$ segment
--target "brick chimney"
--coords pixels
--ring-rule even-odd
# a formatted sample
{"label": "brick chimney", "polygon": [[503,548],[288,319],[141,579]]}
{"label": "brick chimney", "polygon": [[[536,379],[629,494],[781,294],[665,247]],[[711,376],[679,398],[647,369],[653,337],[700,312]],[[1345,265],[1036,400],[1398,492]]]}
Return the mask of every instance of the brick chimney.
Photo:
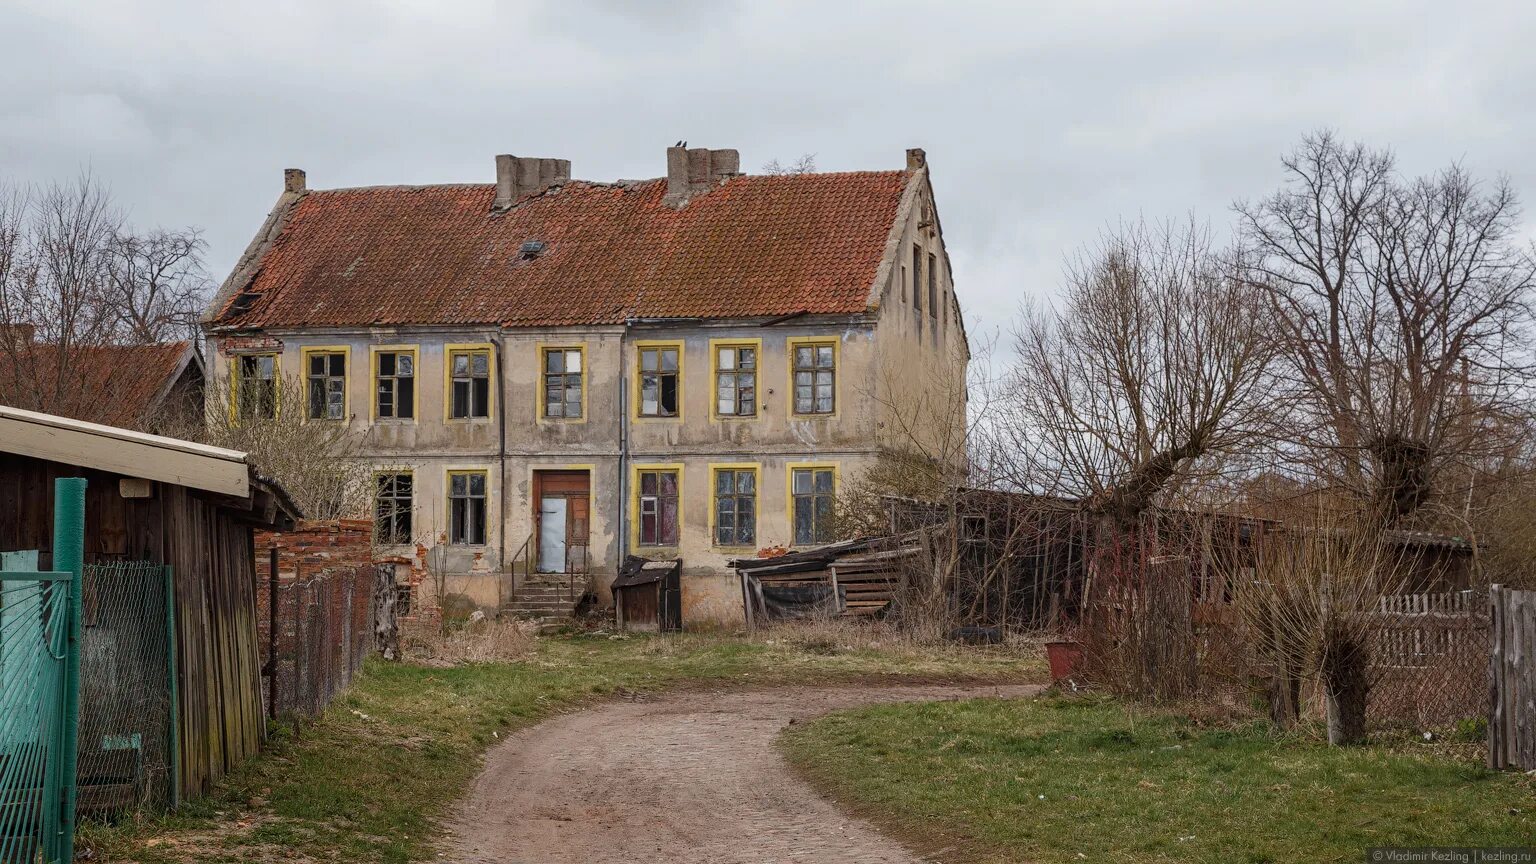
{"label": "brick chimney", "polygon": [[691,199],[705,193],[730,179],[741,175],[739,152],[733,149],[686,148],[682,146],[674,146],[667,149],[667,190],[664,200],[665,205],[680,209]]}
{"label": "brick chimney", "polygon": [[908,172],[915,171],[922,168],[926,165],[926,155],[924,150],[920,148],[911,148],[906,151],[906,164]]}
{"label": "brick chimney", "polygon": [[493,204],[494,210],[505,210],[525,195],[570,181],[570,161],[562,159],[529,157],[520,157],[505,154],[496,156],[496,192]]}
{"label": "brick chimney", "polygon": [[306,174],[304,170],[295,168],[289,168],[284,170],[284,192],[296,194],[305,192],[307,187],[306,180]]}

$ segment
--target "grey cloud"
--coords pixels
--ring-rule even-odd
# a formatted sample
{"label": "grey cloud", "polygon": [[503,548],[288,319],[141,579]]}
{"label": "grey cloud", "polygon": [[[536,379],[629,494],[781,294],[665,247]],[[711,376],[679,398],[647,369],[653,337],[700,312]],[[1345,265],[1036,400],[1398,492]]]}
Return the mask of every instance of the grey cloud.
{"label": "grey cloud", "polygon": [[739,148],[748,169],[813,151],[822,171],[899,167],[906,146],[927,148],[962,297],[975,333],[1005,325],[1020,301],[1056,290],[1063,258],[1120,218],[1198,215],[1224,225],[1232,199],[1262,195],[1279,181],[1278,156],[1306,132],[1321,126],[1397,150],[1405,169],[1422,172],[1459,159],[1481,174],[1507,173],[1529,202],[1536,197],[1536,176],[1526,164],[1536,122],[1526,110],[1536,79],[1536,9],[1525,4],[1337,3],[1055,3],[620,2],[462,3],[61,3],[26,0],[0,10],[0,177],[25,182],[71,177],[84,168],[107,181],[136,222],[204,227],[216,277],[226,272],[276,196],[284,166],[304,167],[313,186],[490,180],[498,151],[571,158],[577,176],[600,179],[659,175],[665,146],[675,140]]}

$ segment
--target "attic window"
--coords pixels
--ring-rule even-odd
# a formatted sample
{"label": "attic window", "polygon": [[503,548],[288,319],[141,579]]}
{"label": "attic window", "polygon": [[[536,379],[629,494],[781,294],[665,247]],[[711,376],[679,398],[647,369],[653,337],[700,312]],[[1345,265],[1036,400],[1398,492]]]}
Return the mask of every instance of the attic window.
{"label": "attic window", "polygon": [[528,240],[521,245],[520,252],[520,260],[531,260],[539,256],[544,253],[546,249],[546,245],[543,241],[537,240]]}

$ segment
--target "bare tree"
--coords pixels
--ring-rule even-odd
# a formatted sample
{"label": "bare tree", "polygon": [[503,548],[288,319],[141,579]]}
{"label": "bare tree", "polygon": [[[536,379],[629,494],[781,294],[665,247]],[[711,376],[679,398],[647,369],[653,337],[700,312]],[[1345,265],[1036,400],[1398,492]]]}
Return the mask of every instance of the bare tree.
{"label": "bare tree", "polygon": [[1017,359],[1006,380],[999,404],[1000,422],[991,425],[992,451],[1009,455],[998,466],[1016,488],[1082,499],[1090,510],[1129,525],[1160,497],[1215,471],[1266,433],[1269,401],[1266,385],[1273,341],[1262,294],[1234,275],[1238,252],[1215,250],[1208,230],[1193,224],[1155,228],[1137,222],[1108,237],[1068,268],[1066,294],[1061,308],[1029,312],[1016,334]]}
{"label": "bare tree", "polygon": [[105,348],[142,344],[173,338],[195,338],[191,312],[202,305],[209,285],[201,263],[202,242],[195,231],[136,233],[125,224],[106,191],[91,176],[83,175],[75,181],[38,187],[0,186],[0,402],[85,419],[101,419],[139,370],[113,362]]}
{"label": "bare tree", "polygon": [[805,153],[791,163],[781,163],[776,157],[763,165],[761,170],[764,175],[794,175],[814,173],[816,169],[815,153]]}
{"label": "bare tree", "polygon": [[178,431],[178,435],[246,453],[259,472],[281,484],[307,518],[322,520],[370,515],[373,494],[371,466],[363,456],[364,435],[345,422],[306,421],[307,397],[303,382],[295,376],[284,376],[263,393],[239,392],[239,382],[232,384],[227,376],[214,376],[207,386],[206,414],[194,427]]}
{"label": "bare tree", "polygon": [[201,258],[206,245],[195,228],[177,233],[156,229],[140,235],[120,229],[112,239],[108,251],[108,288],[105,307],[113,317],[116,339],[132,343],[158,342],[175,339],[196,339],[200,334],[198,321],[212,286]]}
{"label": "bare tree", "polygon": [[1431,177],[1408,180],[1398,176],[1391,153],[1343,144],[1326,132],[1309,137],[1284,160],[1287,184],[1270,198],[1237,206],[1245,236],[1257,254],[1249,263],[1249,282],[1265,290],[1281,339],[1283,401],[1294,407],[1286,425],[1295,432],[1291,456],[1316,484],[1338,489],[1364,503],[1381,525],[1397,525],[1469,477],[1469,466],[1507,446],[1498,418],[1520,413],[1531,370],[1528,326],[1536,260],[1516,239],[1519,211],[1514,193],[1503,181],[1484,187],[1456,165]]}

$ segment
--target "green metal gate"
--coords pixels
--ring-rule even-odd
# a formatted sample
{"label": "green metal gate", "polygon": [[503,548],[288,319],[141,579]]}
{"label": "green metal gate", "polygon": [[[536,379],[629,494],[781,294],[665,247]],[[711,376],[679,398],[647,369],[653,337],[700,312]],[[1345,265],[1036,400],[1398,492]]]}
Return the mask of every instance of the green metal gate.
{"label": "green metal gate", "polygon": [[83,548],[84,479],[62,478],[55,484],[54,571],[37,572],[37,552],[13,552],[0,555],[0,864],[54,864],[72,861],[73,849],[78,701],[80,579]]}

